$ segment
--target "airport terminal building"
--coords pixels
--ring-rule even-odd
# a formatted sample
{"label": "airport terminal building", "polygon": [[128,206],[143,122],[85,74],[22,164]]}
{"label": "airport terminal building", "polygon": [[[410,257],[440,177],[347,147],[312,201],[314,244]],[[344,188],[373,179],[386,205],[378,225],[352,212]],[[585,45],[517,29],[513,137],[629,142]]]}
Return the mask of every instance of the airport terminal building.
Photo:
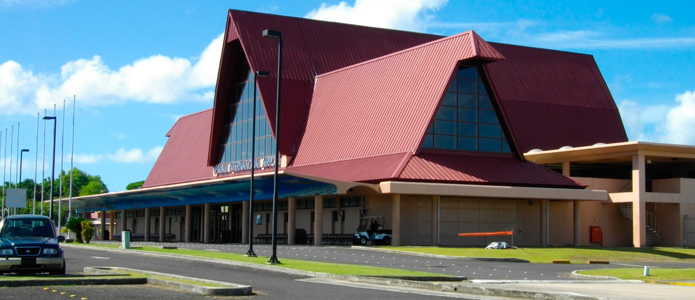
{"label": "airport terminal building", "polygon": [[[254,240],[263,243],[271,231],[274,166],[279,165],[278,231],[281,243],[321,245],[348,242],[363,216],[382,216],[395,245],[429,245],[470,246],[505,240],[521,246],[680,246],[689,239],[695,243],[695,222],[689,223],[695,208],[695,147],[657,144],[628,141],[618,109],[592,55],[487,42],[472,30],[448,37],[233,10],[229,10],[213,108],[180,118],[167,134],[168,141],[141,189],[72,199],[79,213],[99,212],[103,240],[128,228],[137,237],[148,240],[217,243],[248,243],[249,210],[253,208]],[[278,40],[261,36],[265,28],[283,32],[280,133],[275,131]],[[458,237],[459,233],[513,231],[513,237]],[[255,169],[254,203],[250,205],[250,168]],[[277,136],[280,159],[274,157]],[[270,76],[255,76],[266,70]],[[256,149],[252,162],[251,143]]]}

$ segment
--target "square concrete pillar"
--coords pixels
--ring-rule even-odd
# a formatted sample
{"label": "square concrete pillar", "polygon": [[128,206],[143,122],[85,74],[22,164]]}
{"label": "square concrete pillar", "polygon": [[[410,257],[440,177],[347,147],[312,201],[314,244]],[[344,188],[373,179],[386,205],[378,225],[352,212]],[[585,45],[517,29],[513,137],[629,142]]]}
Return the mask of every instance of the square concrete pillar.
{"label": "square concrete pillar", "polygon": [[567,176],[565,177],[570,177],[570,162],[562,162],[562,175]]}
{"label": "square concrete pillar", "polygon": [[147,242],[150,240],[150,235],[151,231],[150,224],[150,208],[145,208],[145,226],[144,237],[144,241]]}
{"label": "square concrete pillar", "polygon": [[112,211],[111,213],[110,211],[109,232],[109,240],[111,240],[113,236],[114,232],[114,227],[116,213]]}
{"label": "square concrete pillar", "polygon": [[203,230],[203,243],[209,243],[210,241],[210,222],[211,204],[207,203],[208,204],[204,204],[204,209]]}
{"label": "square concrete pillar", "polygon": [[577,247],[581,247],[581,216],[580,201],[575,200],[574,202],[573,200],[573,207],[574,239],[574,246]]}
{"label": "square concrete pillar", "polygon": [[391,224],[392,232],[392,237],[391,244],[395,246],[400,246],[400,235],[401,219],[400,221],[401,213],[401,199],[400,194],[392,194],[392,220]]}
{"label": "square concrete pillar", "polygon": [[[243,201],[242,204],[242,230],[241,228],[242,236],[242,244],[247,244],[249,241],[248,237],[249,235],[249,205],[249,201]],[[231,223],[231,217],[230,219],[230,225]]]}
{"label": "square concrete pillar", "polygon": [[101,229],[100,238],[101,240],[105,240],[109,237],[106,234],[106,213],[108,213],[104,210],[100,211],[100,219]]}
{"label": "square concrete pillar", "polygon": [[541,202],[541,247],[547,247],[549,244],[549,210],[549,199],[542,199]]}
{"label": "square concrete pillar", "polygon": [[159,234],[159,242],[163,242],[165,241],[164,237],[165,233],[165,207],[161,207],[159,208],[160,212],[159,221],[159,226],[158,230]]}
{"label": "square concrete pillar", "polygon": [[637,196],[632,205],[633,213],[632,211],[633,219],[633,246],[638,248],[646,246],[646,204],[645,200],[646,192],[646,161],[644,155],[634,155],[632,158],[632,193]]}
{"label": "square concrete pillar", "polygon": [[432,245],[438,245],[439,243],[439,209],[439,196],[433,195],[432,198],[432,225],[431,223],[432,229]]}
{"label": "square concrete pillar", "polygon": [[192,223],[191,219],[192,215],[192,205],[186,205],[185,208],[185,236],[184,241],[187,242],[191,242],[192,227]]}
{"label": "square concrete pillar", "polygon": [[121,231],[123,231],[127,230],[127,210],[121,210]]}
{"label": "square concrete pillar", "polygon": [[287,223],[288,245],[293,245],[295,244],[296,222],[296,198],[292,197],[288,199],[288,218]]}
{"label": "square concrete pillar", "polygon": [[315,218],[314,227],[314,245],[318,246],[322,246],[323,224],[323,196],[315,196],[314,211]]}

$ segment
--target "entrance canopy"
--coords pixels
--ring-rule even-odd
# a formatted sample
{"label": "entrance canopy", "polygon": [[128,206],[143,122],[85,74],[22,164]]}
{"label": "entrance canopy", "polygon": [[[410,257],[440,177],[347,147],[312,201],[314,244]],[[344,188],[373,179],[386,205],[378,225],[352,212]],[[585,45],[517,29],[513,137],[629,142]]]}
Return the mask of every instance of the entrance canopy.
{"label": "entrance canopy", "polygon": [[[227,178],[195,182],[184,184],[149,188],[120,192],[78,197],[73,199],[72,207],[79,212],[88,212],[106,210],[136,209],[150,207],[196,205],[208,203],[225,203],[249,200],[250,182],[249,176],[231,178]],[[278,198],[311,196],[320,195],[330,195],[338,193],[335,185],[285,174],[279,174],[278,183]],[[256,177],[254,184],[255,195],[253,200],[268,200],[273,198],[273,178],[272,173],[268,173],[261,177]]]}

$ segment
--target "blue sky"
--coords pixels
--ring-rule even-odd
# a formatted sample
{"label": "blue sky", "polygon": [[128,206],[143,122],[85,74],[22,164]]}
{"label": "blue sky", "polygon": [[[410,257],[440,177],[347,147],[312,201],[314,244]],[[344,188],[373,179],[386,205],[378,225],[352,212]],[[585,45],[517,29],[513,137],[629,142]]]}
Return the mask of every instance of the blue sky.
{"label": "blue sky", "polygon": [[[61,152],[62,101],[67,100],[64,154],[64,169],[68,170],[71,139],[72,97],[76,94],[75,166],[94,175],[101,175],[111,191],[122,191],[128,183],[145,179],[166,139],[165,134],[179,117],[211,107],[226,12],[229,8],[447,35],[473,29],[489,41],[593,54],[619,108],[630,139],[691,145],[695,144],[695,59],[695,4],[690,1],[655,2],[639,1],[456,1],[434,0],[294,1],[112,1],[52,0],[0,0],[0,125],[4,150],[5,130],[21,121],[20,148],[32,149],[25,157],[23,176],[33,178],[36,141],[36,114],[57,104],[59,120],[57,152]],[[39,178],[43,147],[43,125],[41,121],[39,145]],[[50,162],[50,124],[47,135],[47,167]]]}

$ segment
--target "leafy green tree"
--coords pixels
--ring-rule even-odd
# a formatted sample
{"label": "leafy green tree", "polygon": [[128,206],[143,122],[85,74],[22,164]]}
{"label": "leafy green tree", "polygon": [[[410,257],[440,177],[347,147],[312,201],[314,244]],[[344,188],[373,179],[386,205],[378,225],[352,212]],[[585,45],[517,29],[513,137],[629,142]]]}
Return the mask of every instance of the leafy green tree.
{"label": "leafy green tree", "polygon": [[141,188],[144,183],[144,179],[143,181],[139,181],[131,183],[127,185],[126,190],[132,190]]}
{"label": "leafy green tree", "polygon": [[104,193],[108,193],[108,189],[99,176],[95,176],[95,178],[91,180],[90,181],[87,185],[82,188],[80,192],[80,196],[92,195]]}
{"label": "leafy green tree", "polygon": [[81,222],[81,226],[82,230],[81,232],[81,236],[84,242],[88,244],[91,240],[93,236],[94,232],[94,230],[89,219]]}
{"label": "leafy green tree", "polygon": [[76,237],[76,242],[81,243],[83,243],[82,232],[83,232],[82,223],[85,221],[89,221],[83,218],[77,217],[71,217],[65,224],[65,228],[75,233]]}

